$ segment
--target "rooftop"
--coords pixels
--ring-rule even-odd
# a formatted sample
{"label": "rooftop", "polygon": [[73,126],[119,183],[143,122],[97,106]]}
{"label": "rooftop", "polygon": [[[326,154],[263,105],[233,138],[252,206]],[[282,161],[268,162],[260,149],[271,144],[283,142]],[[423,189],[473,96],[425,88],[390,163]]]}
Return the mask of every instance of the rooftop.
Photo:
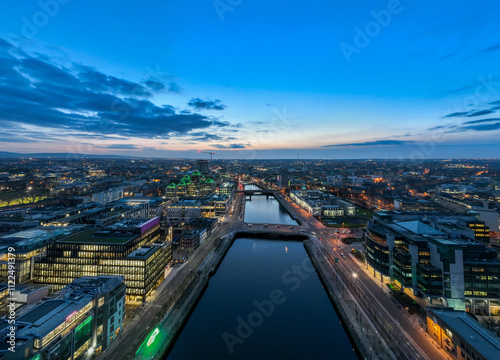
{"label": "rooftop", "polygon": [[61,299],[56,299],[52,300],[45,301],[16,320],[20,322],[35,323],[58,307],[65,303],[65,301]]}
{"label": "rooftop", "polygon": [[93,228],[91,229],[87,229],[69,236],[59,242],[89,243],[96,244],[96,243],[105,244],[124,244],[132,239],[138,235],[100,231],[100,229]]}
{"label": "rooftop", "polygon": [[430,308],[430,313],[433,314],[443,321],[448,327],[458,334],[479,353],[487,359],[498,359],[500,352],[500,343],[499,339],[493,336],[489,331],[467,316],[465,312],[442,309]]}
{"label": "rooftop", "polygon": [[138,249],[137,249],[127,256],[128,261],[129,260],[143,260],[148,258],[162,246],[158,244],[154,244],[152,245],[144,246]]}
{"label": "rooftop", "polygon": [[442,232],[422,222],[417,220],[418,221],[410,221],[398,222],[397,225],[415,234],[420,235],[438,235],[442,236],[443,234]]}

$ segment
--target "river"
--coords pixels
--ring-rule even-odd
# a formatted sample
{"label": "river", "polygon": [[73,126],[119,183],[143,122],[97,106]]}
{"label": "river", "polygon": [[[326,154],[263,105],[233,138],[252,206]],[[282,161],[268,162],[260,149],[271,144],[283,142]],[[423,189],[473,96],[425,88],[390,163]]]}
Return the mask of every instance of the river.
{"label": "river", "polygon": [[[302,242],[242,238],[235,240],[181,333],[168,356],[168,360],[279,359],[323,360],[330,359],[348,360],[357,358],[345,331],[307,255]],[[296,224],[287,214],[276,214],[275,199],[268,199],[264,196],[252,196],[252,207],[246,206],[245,219],[254,219],[274,207],[274,218],[265,222],[280,224]],[[269,220],[273,214],[267,213]]]}

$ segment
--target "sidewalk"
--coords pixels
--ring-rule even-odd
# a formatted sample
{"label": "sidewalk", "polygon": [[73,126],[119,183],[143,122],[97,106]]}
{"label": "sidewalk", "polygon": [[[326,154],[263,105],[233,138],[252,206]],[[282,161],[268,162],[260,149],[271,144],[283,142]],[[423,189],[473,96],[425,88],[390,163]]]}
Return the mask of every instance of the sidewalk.
{"label": "sidewalk", "polygon": [[155,301],[157,297],[157,294],[162,292],[165,288],[172,280],[181,269],[185,266],[186,262],[179,265],[175,266],[167,276],[161,283],[156,290],[153,291],[153,293],[148,301],[148,303]]}
{"label": "sidewalk", "polygon": [[[428,340],[434,344],[436,348],[440,350],[440,353],[447,359],[451,359],[450,354],[449,354],[437,344],[437,343],[426,331],[418,321],[422,319],[417,315],[411,315],[407,312],[405,312],[409,320],[415,328],[423,333]],[[349,251],[348,255],[359,268],[366,273],[373,282],[381,284],[383,291],[390,297],[391,291],[387,285],[382,283],[379,279],[375,278],[373,274],[369,271],[367,267],[367,263],[363,263],[358,259]],[[420,298],[406,292],[404,293],[408,295],[422,307],[426,310],[426,307],[431,305],[424,299]],[[350,246],[348,245],[342,244],[345,246]]]}

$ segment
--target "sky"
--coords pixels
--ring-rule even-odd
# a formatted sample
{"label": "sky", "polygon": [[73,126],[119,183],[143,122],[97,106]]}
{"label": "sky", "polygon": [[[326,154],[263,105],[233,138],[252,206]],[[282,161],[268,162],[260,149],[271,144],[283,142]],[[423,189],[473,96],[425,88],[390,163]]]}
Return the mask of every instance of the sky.
{"label": "sky", "polygon": [[24,153],[69,153],[102,155],[106,154],[174,158],[203,158],[213,151],[215,159],[312,158],[337,159],[366,158],[424,159],[431,158],[498,158],[500,153],[500,23],[498,19],[500,4],[490,1],[442,0],[337,1],[327,0],[170,0],[85,2],[73,0],[12,1],[3,2],[0,21],[0,150]]}

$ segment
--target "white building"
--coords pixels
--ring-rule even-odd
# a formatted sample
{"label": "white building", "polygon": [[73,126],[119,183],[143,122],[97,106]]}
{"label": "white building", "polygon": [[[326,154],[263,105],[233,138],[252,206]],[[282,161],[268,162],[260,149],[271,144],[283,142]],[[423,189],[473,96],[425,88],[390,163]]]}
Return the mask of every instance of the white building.
{"label": "white building", "polygon": [[111,189],[107,191],[99,193],[96,193],[92,194],[92,201],[103,205],[112,202],[117,201],[123,198],[123,189],[119,188],[121,189]]}

